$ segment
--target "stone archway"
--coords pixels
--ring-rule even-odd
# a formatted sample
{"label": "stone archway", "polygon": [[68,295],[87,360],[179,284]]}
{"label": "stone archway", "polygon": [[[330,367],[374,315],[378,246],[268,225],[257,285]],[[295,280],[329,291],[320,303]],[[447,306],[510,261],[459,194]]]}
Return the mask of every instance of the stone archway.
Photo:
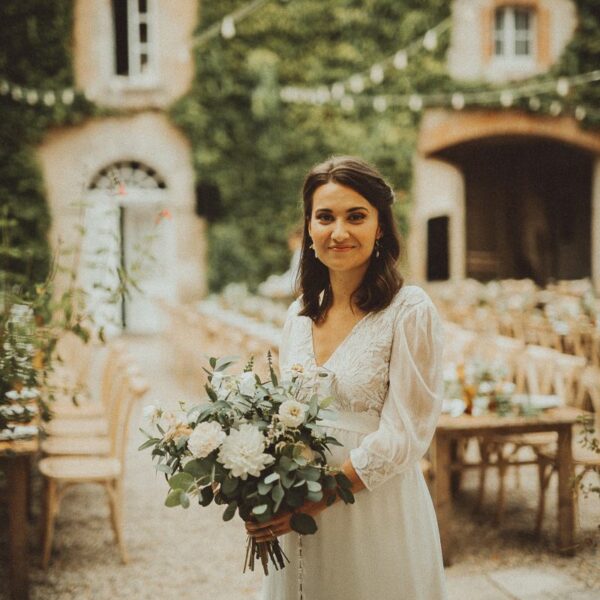
{"label": "stone archway", "polygon": [[[433,109],[424,115],[419,138],[415,177],[415,198],[411,270],[416,278],[426,279],[425,259],[419,257],[427,248],[425,217],[448,215],[451,224],[450,243],[451,277],[457,279],[470,275],[484,279],[493,277],[532,276],[541,283],[549,278],[573,278],[591,276],[597,289],[600,289],[600,135],[581,130],[575,120],[567,118],[538,117],[516,112],[454,112]],[[510,240],[510,221],[502,225],[498,215],[510,208],[516,218]],[[521,248],[512,252],[511,244]],[[473,218],[478,210],[481,218]],[[494,240],[495,232],[501,240]]]}

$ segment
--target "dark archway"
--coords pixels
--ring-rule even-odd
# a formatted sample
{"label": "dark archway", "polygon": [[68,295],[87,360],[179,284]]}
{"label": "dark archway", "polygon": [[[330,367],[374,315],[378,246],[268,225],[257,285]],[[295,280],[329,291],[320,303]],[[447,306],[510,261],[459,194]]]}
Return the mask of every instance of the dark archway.
{"label": "dark archway", "polygon": [[454,164],[462,170],[465,179],[466,275],[480,279],[530,277],[541,285],[552,279],[573,279],[591,276],[591,207],[592,155],[584,150],[552,139],[520,136],[487,138],[465,142],[439,151],[436,156]]}

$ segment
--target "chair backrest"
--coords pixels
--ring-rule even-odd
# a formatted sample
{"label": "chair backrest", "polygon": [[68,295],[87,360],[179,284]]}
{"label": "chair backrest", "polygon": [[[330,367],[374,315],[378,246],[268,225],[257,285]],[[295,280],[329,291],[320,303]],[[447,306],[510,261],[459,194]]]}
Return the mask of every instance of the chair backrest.
{"label": "chair backrest", "polygon": [[584,357],[557,353],[555,365],[554,388],[555,393],[564,398],[566,404],[576,406],[578,401],[578,390],[582,375],[586,367],[587,362]]}
{"label": "chair backrest", "polygon": [[462,328],[462,327],[451,322],[444,322],[444,362],[452,362],[457,364],[464,363],[465,359],[468,355],[477,338],[477,333]]}
{"label": "chair backrest", "polygon": [[596,429],[600,435],[600,368],[593,366],[587,366],[581,374],[579,382],[576,405],[581,408],[585,409],[589,409],[588,398],[595,415]]}
{"label": "chair backrest", "polygon": [[130,418],[133,407],[147,392],[149,387],[146,381],[139,375],[137,369],[132,369],[124,379],[123,396],[118,413],[119,415],[116,431],[114,448],[111,454],[115,457],[120,459],[122,465],[124,463]]}

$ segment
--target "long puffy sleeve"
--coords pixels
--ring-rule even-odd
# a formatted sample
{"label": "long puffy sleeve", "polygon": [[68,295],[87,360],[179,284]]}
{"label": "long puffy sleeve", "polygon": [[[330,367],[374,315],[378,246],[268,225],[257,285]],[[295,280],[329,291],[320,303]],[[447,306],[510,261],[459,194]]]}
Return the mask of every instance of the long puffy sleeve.
{"label": "long puffy sleeve", "polygon": [[440,318],[431,300],[425,294],[423,299],[413,305],[399,311],[395,319],[389,369],[389,387],[381,414],[379,428],[365,437],[361,445],[350,451],[350,459],[357,473],[367,488],[371,490],[416,462],[424,455],[430,445],[441,409],[443,382],[442,360],[443,336]]}
{"label": "long puffy sleeve", "polygon": [[300,309],[300,303],[298,299],[295,299],[288,308],[284,324],[281,335],[278,352],[279,358],[279,368],[281,370],[290,365],[289,364],[288,351],[293,319],[296,317]]}

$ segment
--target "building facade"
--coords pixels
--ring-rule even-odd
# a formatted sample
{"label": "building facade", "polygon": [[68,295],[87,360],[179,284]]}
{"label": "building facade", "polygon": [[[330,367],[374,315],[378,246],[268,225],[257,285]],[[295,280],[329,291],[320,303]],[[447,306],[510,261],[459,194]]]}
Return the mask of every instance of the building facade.
{"label": "building facade", "polygon": [[[194,75],[191,47],[198,11],[197,0],[178,0],[174,3],[155,0],[76,0],[74,20],[74,66],[76,87],[100,107],[114,110],[115,116],[90,119],[82,125],[55,129],[47,135],[38,150],[52,218],[51,240],[71,239],[79,220],[83,218],[85,229],[79,274],[90,295],[97,322],[113,328],[140,333],[161,330],[162,324],[159,300],[191,301],[205,293],[204,253],[205,222],[196,215],[192,150],[187,139],[170,121],[166,112],[168,106],[187,91]],[[107,305],[101,288],[113,286],[116,281],[106,281],[106,265],[130,269],[140,288],[117,305]]]}
{"label": "building facade", "polygon": [[[415,280],[428,281],[473,277],[481,280],[530,277],[541,285],[550,280],[591,278],[600,292],[600,134],[583,130],[575,118],[568,116],[543,116],[507,108],[502,110],[427,110],[422,119],[415,163],[414,195],[409,242],[410,273]],[[486,80],[498,84],[512,82],[547,72],[558,60],[578,24],[575,4],[569,0],[455,0],[452,7],[452,35],[448,58],[449,72],[454,79],[464,81]]]}

